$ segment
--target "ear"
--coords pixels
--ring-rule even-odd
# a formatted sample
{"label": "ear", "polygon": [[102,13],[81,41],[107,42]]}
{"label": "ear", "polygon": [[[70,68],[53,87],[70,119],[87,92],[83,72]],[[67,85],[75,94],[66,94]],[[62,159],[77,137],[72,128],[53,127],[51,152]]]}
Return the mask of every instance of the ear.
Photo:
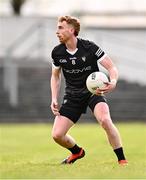
{"label": "ear", "polygon": [[73,35],[75,31],[73,27],[71,27],[70,30],[70,31]]}

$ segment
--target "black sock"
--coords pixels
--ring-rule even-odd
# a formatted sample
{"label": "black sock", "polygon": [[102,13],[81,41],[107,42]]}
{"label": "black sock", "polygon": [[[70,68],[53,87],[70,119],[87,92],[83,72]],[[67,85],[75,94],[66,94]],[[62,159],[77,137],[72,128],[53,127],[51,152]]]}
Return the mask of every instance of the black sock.
{"label": "black sock", "polygon": [[68,148],[69,152],[70,150],[72,154],[76,154],[80,152],[81,148],[77,145],[75,144],[72,148]]}
{"label": "black sock", "polygon": [[123,160],[125,160],[125,157],[123,152],[123,148],[121,147],[117,149],[114,149],[114,151],[118,159],[118,161]]}

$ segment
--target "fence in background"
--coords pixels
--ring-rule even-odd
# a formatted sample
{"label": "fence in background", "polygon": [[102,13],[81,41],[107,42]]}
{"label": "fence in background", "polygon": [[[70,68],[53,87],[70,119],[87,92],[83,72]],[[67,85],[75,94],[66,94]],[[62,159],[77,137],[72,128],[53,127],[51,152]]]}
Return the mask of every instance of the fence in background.
{"label": "fence in background", "polygon": [[[7,55],[4,57],[3,70],[4,71],[3,78],[3,86],[5,90],[6,91],[8,92],[9,100],[10,105],[14,107],[17,106],[18,106],[18,89],[19,83],[18,78],[19,74],[18,73],[19,67],[18,62],[16,62],[17,57],[13,62],[13,56],[14,52],[22,46],[27,40],[32,38],[33,34],[36,32],[38,33],[38,37],[36,42],[34,41],[31,46],[29,50],[29,52],[31,48],[31,53],[35,50],[36,51],[37,49],[38,53],[38,57],[40,57],[41,53],[41,50],[43,45],[42,41],[43,27],[43,23],[42,25],[40,21],[34,24],[30,27],[15,40],[8,46],[5,53]],[[27,53],[23,59],[23,61],[26,59],[30,59],[31,54]]]}
{"label": "fence in background", "polygon": [[[0,61],[0,83],[4,85],[0,90],[0,121],[18,121],[24,119],[30,121],[42,121],[47,119],[49,116],[52,120],[53,116],[50,110],[50,85],[49,83],[51,70],[50,65],[50,52],[57,42],[55,35],[55,19],[22,19],[8,19],[2,18],[2,32],[1,32],[3,44],[0,48],[5,50],[5,53],[1,54]],[[144,39],[146,35],[146,31],[142,29],[137,30],[133,29],[107,29],[96,29],[87,27],[83,27],[81,34],[82,37],[90,39],[96,42],[108,52],[115,62],[119,69],[121,80],[115,92],[108,95],[112,116],[115,119],[127,119],[129,120],[138,119],[142,120],[146,119],[146,112],[144,107],[146,106],[146,84],[145,80],[143,81],[145,74],[146,61],[144,61],[144,57],[146,57],[146,43]],[[88,111],[87,116],[81,116],[84,118],[89,119],[91,118],[89,110]],[[62,86],[60,98],[60,102],[63,95],[63,88]],[[11,29],[8,27],[14,27]]]}

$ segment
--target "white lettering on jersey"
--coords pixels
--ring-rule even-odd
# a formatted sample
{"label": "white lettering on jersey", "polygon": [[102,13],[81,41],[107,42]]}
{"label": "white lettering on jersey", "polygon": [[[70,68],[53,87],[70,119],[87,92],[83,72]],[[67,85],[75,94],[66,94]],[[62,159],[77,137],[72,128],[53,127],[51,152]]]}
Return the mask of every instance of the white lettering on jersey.
{"label": "white lettering on jersey", "polygon": [[82,72],[91,70],[91,66],[87,66],[87,67],[82,68],[84,69],[74,69],[68,70],[70,69],[64,69],[65,72],[73,74],[79,73],[83,73]]}
{"label": "white lettering on jersey", "polygon": [[60,59],[59,62],[62,63],[67,63],[67,60],[65,59]]}

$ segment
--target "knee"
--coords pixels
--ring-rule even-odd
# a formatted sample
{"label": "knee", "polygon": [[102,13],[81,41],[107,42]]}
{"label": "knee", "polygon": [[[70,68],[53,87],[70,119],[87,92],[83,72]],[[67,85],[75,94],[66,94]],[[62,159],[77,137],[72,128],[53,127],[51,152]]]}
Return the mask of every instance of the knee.
{"label": "knee", "polygon": [[63,136],[60,132],[52,131],[52,138],[55,139],[53,140],[57,142],[61,140]]}
{"label": "knee", "polygon": [[112,124],[112,122],[110,118],[104,117],[100,120],[100,122],[101,126],[106,130],[110,129],[110,128]]}

